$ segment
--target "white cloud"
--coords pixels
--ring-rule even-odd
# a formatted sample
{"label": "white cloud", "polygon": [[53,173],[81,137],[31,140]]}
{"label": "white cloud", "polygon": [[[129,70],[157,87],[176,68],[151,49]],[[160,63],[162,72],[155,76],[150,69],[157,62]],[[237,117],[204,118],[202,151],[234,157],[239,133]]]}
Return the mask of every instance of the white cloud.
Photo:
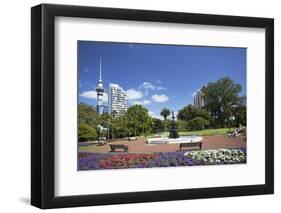
{"label": "white cloud", "polygon": [[151,111],[148,112],[148,113],[151,117],[156,118],[162,120],[164,119],[162,118],[164,117],[160,116],[160,114],[156,114],[155,112]]}
{"label": "white cloud", "polygon": [[90,69],[86,68],[85,67],[84,72],[88,72],[89,70]]}
{"label": "white cloud", "polygon": [[128,100],[133,100],[142,98],[143,96],[142,92],[134,89],[133,88],[126,91],[127,99]]}
{"label": "white cloud", "polygon": [[134,105],[138,105],[136,104],[141,105],[147,105],[151,103],[151,101],[149,100],[145,100],[139,101],[141,100],[135,100],[135,102],[134,100],[132,104]]}
{"label": "white cloud", "polygon": [[141,86],[139,87],[146,89],[147,90],[152,89],[150,90],[155,90],[156,88],[152,83],[148,82],[143,82]]}
{"label": "white cloud", "polygon": [[[97,98],[97,92],[94,90],[90,91],[85,91],[78,95],[85,98],[94,99],[96,100]],[[108,102],[108,95],[109,94],[105,93],[103,95],[103,100],[104,102]]]}
{"label": "white cloud", "polygon": [[[162,86],[158,86],[153,84],[150,82],[144,82],[139,86],[139,90],[140,89],[144,90],[144,94],[147,95],[148,95],[150,89],[152,91],[158,90],[156,91],[166,90],[167,88]],[[156,83],[161,84],[162,82],[158,80],[157,79]]]}
{"label": "white cloud", "polygon": [[166,90],[167,88],[160,86],[159,86],[155,88],[159,91],[162,90]]}
{"label": "white cloud", "polygon": [[155,112],[151,111],[149,111],[148,114],[153,117],[155,114]]}
{"label": "white cloud", "polygon": [[151,101],[149,100],[143,100],[143,104],[146,105],[151,103]]}
{"label": "white cloud", "polygon": [[169,97],[164,94],[158,95],[159,94],[155,94],[151,97],[154,102],[165,102],[169,100]]}
{"label": "white cloud", "polygon": [[97,95],[96,91],[85,91],[83,92],[79,95],[79,96],[91,99],[97,99]]}

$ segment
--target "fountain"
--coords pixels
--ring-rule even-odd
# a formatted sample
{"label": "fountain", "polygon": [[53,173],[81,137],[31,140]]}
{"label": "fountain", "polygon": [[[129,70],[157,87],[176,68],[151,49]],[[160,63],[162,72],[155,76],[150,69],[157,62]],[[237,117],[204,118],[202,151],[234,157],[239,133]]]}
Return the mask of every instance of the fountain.
{"label": "fountain", "polygon": [[170,131],[169,138],[179,138],[179,135],[176,128],[176,124],[174,120],[175,119],[174,112],[173,110],[172,112],[172,125]]}
{"label": "fountain", "polygon": [[196,136],[179,136],[176,125],[175,120],[174,112],[172,110],[172,124],[170,130],[169,137],[163,137],[151,138],[147,139],[146,143],[149,144],[174,144],[187,143],[202,142],[203,138],[204,137]]}

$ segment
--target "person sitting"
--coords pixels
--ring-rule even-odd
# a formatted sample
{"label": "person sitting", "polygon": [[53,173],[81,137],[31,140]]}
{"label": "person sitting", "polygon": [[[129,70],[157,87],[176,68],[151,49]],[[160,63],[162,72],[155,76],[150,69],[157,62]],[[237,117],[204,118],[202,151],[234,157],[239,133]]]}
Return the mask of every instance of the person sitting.
{"label": "person sitting", "polygon": [[236,129],[235,127],[234,131],[228,131],[227,134],[228,137],[233,137],[234,138],[239,135],[239,131],[240,133],[239,129]]}

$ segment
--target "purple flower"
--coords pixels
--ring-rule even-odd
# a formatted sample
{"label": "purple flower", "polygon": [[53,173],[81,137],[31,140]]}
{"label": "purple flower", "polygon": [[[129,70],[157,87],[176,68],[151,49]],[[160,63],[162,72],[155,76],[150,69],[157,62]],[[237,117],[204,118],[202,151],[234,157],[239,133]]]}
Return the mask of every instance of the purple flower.
{"label": "purple flower", "polygon": [[111,169],[134,168],[141,168],[164,167],[189,166],[204,165],[213,165],[241,163],[246,163],[246,149],[242,148],[240,149],[235,149],[242,151],[245,155],[245,160],[239,161],[213,161],[213,162],[202,159],[194,159],[188,155],[192,152],[185,151],[167,152],[158,153],[150,154],[146,154],[126,153],[128,154],[120,153],[94,153],[80,152],[79,155],[78,170],[88,170]]}

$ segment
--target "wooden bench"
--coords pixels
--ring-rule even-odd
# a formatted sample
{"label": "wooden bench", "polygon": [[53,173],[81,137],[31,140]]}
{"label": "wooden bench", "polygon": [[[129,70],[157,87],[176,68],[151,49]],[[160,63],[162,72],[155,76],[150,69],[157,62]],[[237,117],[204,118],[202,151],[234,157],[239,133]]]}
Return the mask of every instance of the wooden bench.
{"label": "wooden bench", "polygon": [[193,147],[197,146],[201,151],[202,146],[202,142],[188,142],[186,143],[180,143],[180,150],[182,150],[182,148],[186,147],[190,148],[188,147]]}
{"label": "wooden bench", "polygon": [[125,151],[123,152],[128,152],[128,146],[124,144],[109,144],[110,148],[111,148],[111,152],[113,152],[117,149],[122,149]]}

